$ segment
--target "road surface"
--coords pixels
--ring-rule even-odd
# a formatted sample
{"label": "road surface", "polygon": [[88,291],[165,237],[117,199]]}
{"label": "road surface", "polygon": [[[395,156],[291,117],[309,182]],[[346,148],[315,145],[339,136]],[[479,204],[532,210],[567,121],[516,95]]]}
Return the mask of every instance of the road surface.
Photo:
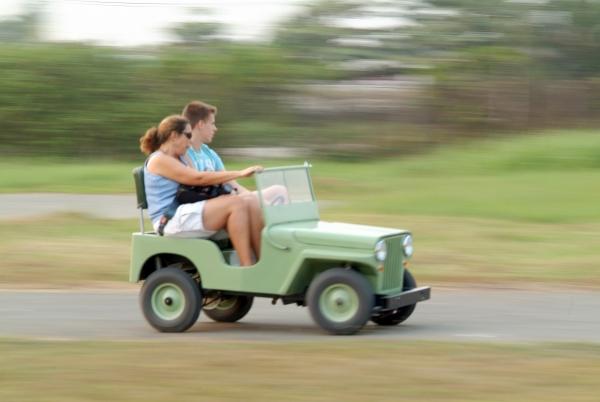
{"label": "road surface", "polygon": [[[130,219],[139,217],[139,210],[136,208],[137,204],[135,194],[76,194],[54,193],[32,193],[30,194],[0,194],[0,220],[24,219],[48,215],[64,213],[76,213],[102,219]],[[319,207],[323,209],[340,205],[339,201],[319,200]]]}
{"label": "road surface", "polygon": [[[340,339],[325,334],[312,322],[307,309],[292,305],[284,306],[280,304],[272,306],[269,299],[256,299],[254,307],[242,321],[233,324],[215,323],[203,315],[195,326],[184,334],[161,334],[147,325],[138,306],[137,289],[84,291],[80,290],[46,291],[0,290],[0,337],[11,337],[43,339],[126,340],[262,340],[275,341]],[[411,319],[396,327],[379,327],[371,323],[353,339],[473,341],[521,342],[558,341],[600,342],[600,292],[583,290],[564,291],[550,290],[517,290],[513,289],[440,287],[432,289],[432,299],[419,304]]]}

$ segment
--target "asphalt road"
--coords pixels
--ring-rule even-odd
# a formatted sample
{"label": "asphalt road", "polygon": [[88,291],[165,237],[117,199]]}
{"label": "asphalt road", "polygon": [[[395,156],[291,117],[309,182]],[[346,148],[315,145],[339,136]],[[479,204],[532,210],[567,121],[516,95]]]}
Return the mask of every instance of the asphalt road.
{"label": "asphalt road", "polygon": [[98,218],[119,219],[135,218],[140,215],[136,207],[135,194],[127,195],[70,194],[54,193],[32,193],[30,194],[0,194],[0,219],[12,219],[27,218],[59,213],[78,213]]}
{"label": "asphalt road", "polygon": [[[0,337],[11,337],[45,339],[126,340],[230,340],[275,341],[340,339],[325,334],[312,322],[307,309],[291,305],[272,305],[268,299],[256,299],[254,307],[242,321],[231,324],[215,323],[202,315],[197,324],[184,334],[160,334],[146,324],[139,309],[136,289],[113,291],[36,291],[0,290]],[[600,342],[600,291],[517,290],[511,289],[483,288],[470,289],[466,288],[441,287],[432,289],[432,300],[421,303],[411,318],[397,327],[379,327],[371,323],[352,339],[474,341],[515,342],[564,341],[589,342]]]}
{"label": "asphalt road", "polygon": [[[75,194],[53,193],[31,193],[29,194],[0,194],[0,220],[24,219],[62,213],[76,213],[102,219],[130,219],[139,217],[139,211],[136,207],[137,203],[134,194]],[[337,201],[319,200],[319,208],[328,208],[341,204]]]}

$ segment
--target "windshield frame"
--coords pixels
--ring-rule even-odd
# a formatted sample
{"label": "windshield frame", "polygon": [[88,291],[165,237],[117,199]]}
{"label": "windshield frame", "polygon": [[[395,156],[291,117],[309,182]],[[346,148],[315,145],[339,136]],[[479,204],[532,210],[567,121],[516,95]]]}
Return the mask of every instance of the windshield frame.
{"label": "windshield frame", "polygon": [[[310,169],[311,165],[306,161],[304,165],[296,165],[268,168],[264,169],[262,172],[256,174],[256,187],[261,208],[262,209],[266,225],[288,222],[312,220],[320,220],[317,201],[310,173]],[[294,202],[274,206],[266,204],[263,195],[263,191],[269,186],[274,183],[265,184],[261,176],[273,172],[283,172],[283,182],[281,185],[287,188],[287,183],[285,180],[285,173],[290,171],[303,171],[306,176],[306,182],[310,195],[310,200],[306,201]]]}

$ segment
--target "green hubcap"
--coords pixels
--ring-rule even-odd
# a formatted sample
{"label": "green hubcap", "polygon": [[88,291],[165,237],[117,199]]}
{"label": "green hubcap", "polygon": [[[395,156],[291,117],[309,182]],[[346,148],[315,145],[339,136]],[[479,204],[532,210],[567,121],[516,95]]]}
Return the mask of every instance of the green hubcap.
{"label": "green hubcap", "polygon": [[359,308],[359,299],[355,290],[350,286],[343,284],[334,284],[326,288],[322,293],[319,299],[319,304],[321,312],[328,320],[336,322],[343,322],[352,318],[357,312]]}
{"label": "green hubcap", "polygon": [[160,318],[164,320],[172,320],[178,318],[184,310],[185,304],[185,297],[182,290],[178,286],[168,283],[170,284],[163,284],[157,287],[152,294],[151,298],[152,308],[155,314]]}

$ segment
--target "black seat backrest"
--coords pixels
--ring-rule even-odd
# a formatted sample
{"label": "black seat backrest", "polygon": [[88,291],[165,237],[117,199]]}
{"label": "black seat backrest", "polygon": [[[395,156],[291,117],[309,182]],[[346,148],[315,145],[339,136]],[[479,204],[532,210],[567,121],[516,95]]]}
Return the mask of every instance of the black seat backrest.
{"label": "black seat backrest", "polygon": [[137,208],[146,209],[148,208],[146,197],[144,182],[144,169],[142,165],[133,169],[133,174],[135,183],[137,200]]}

